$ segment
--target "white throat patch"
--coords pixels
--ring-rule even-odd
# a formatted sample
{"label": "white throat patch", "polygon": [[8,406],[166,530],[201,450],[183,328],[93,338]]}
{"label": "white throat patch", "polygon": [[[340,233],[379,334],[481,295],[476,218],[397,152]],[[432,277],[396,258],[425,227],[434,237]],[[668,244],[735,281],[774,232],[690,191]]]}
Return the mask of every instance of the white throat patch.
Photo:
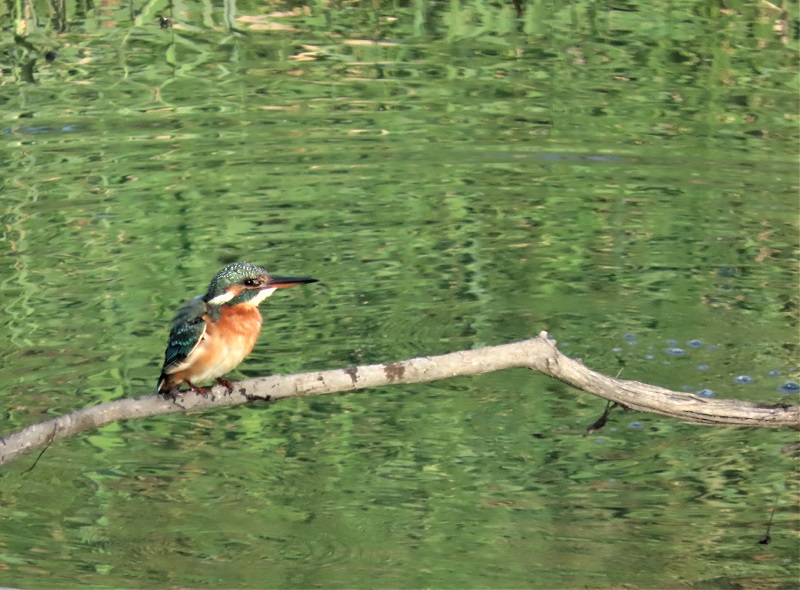
{"label": "white throat patch", "polygon": [[257,295],[248,302],[249,303],[255,306],[257,306],[262,302],[268,297],[274,293],[276,289],[274,288],[267,288],[269,289],[264,289],[260,291]]}

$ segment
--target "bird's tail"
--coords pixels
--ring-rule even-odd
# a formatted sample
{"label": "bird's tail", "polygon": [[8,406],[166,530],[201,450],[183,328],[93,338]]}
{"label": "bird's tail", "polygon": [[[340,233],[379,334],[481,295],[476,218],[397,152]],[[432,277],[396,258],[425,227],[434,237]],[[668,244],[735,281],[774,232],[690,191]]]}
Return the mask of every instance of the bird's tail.
{"label": "bird's tail", "polygon": [[171,382],[170,376],[166,373],[162,372],[159,378],[157,385],[157,393],[167,393],[172,390],[174,386]]}

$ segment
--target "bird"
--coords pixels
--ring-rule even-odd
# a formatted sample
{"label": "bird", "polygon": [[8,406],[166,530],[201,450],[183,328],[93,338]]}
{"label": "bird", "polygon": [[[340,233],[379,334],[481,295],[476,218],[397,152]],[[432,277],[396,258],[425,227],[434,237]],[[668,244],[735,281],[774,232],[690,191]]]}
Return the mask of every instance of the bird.
{"label": "bird", "polygon": [[221,377],[237,367],[254,348],[262,327],[262,317],[257,306],[278,289],[317,282],[317,279],[301,277],[284,277],[271,275],[264,268],[245,262],[238,262],[225,266],[214,275],[205,294],[191,299],[180,308],[173,320],[163,365],[156,389],[161,394],[174,395],[184,383],[192,391],[206,396],[212,387],[198,387],[196,383],[214,380],[226,387],[231,394],[234,385]]}

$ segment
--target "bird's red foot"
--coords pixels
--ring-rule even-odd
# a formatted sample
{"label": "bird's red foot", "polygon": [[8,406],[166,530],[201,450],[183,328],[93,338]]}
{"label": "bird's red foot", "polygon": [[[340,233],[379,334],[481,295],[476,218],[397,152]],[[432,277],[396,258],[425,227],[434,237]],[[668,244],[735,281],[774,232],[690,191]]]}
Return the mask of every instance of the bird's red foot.
{"label": "bird's red foot", "polygon": [[216,380],[218,383],[226,388],[229,395],[232,393],[234,388],[233,383],[220,377],[217,377]]}
{"label": "bird's red foot", "polygon": [[207,397],[212,388],[209,387],[200,387],[196,386],[188,380],[185,380],[191,391],[192,391],[203,397]]}

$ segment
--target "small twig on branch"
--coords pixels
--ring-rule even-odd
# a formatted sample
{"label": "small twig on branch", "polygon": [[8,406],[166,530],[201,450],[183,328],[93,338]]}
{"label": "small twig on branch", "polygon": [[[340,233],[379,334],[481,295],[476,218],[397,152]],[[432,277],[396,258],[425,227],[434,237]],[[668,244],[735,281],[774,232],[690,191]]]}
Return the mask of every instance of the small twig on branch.
{"label": "small twig on branch", "polygon": [[516,367],[524,367],[538,371],[578,389],[598,396],[631,410],[654,413],[697,424],[800,429],[800,405],[761,405],[732,400],[709,399],[628,380],[615,379],[590,370],[580,362],[563,355],[544,331],[536,338],[514,343],[388,363],[293,375],[277,375],[238,382],[229,396],[223,386],[215,387],[209,396],[203,397],[191,392],[181,394],[177,401],[158,394],[123,399],[94,406],[27,427],[0,439],[0,467],[43,446],[86,430],[97,428],[114,421],[183,412],[193,412],[287,398],[355,390],[389,385],[427,382],[458,376],[473,375]]}

